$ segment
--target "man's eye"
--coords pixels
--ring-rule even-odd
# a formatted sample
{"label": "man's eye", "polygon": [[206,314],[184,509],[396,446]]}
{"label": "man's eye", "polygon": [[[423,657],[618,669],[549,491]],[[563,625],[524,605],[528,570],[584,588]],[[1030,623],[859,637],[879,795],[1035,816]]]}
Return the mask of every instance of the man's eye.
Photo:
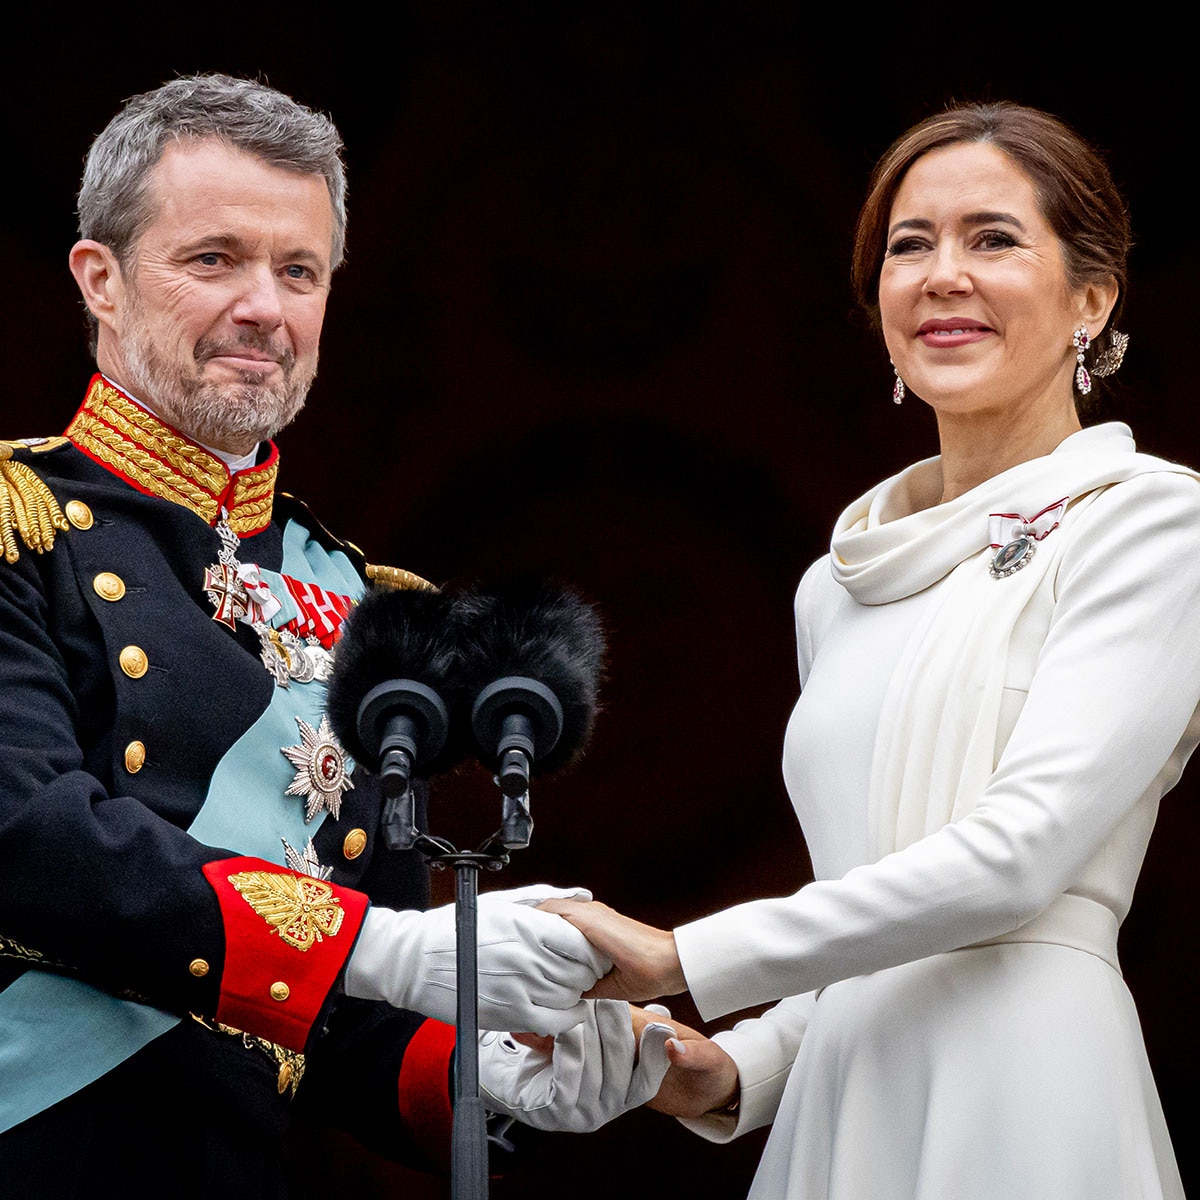
{"label": "man's eye", "polygon": [[215,252],[208,252],[197,256],[196,262],[203,266],[218,266],[221,260],[221,256]]}
{"label": "man's eye", "polygon": [[301,280],[312,278],[312,273],[309,268],[296,264],[291,264],[286,269],[286,273],[289,278]]}

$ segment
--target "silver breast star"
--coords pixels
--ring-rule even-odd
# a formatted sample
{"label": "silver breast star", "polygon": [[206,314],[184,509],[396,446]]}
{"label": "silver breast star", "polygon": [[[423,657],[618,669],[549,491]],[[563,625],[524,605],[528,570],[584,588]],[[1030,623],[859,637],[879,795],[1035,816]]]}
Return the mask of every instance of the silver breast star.
{"label": "silver breast star", "polygon": [[296,768],[296,776],[284,794],[305,797],[306,803],[305,823],[309,823],[321,810],[327,810],[336,820],[340,814],[341,798],[344,792],[353,788],[353,782],[347,769],[347,756],[329,725],[327,717],[323,716],[319,728],[315,729],[301,718],[295,718],[299,728],[301,740],[299,744],[280,749]]}

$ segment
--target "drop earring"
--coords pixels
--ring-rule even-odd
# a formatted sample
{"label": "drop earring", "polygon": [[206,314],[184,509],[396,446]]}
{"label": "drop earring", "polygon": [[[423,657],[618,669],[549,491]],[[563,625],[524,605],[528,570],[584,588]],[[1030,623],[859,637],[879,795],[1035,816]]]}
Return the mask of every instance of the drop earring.
{"label": "drop earring", "polygon": [[1091,377],[1084,363],[1084,354],[1090,343],[1090,337],[1086,326],[1080,326],[1073,334],[1072,343],[1077,352],[1076,356],[1077,366],[1075,372],[1075,385],[1082,396],[1088,395],[1092,387]]}
{"label": "drop earring", "polygon": [[899,406],[903,402],[906,392],[906,387],[902,378],[893,363],[893,368],[895,375],[895,379],[892,394],[893,403]]}

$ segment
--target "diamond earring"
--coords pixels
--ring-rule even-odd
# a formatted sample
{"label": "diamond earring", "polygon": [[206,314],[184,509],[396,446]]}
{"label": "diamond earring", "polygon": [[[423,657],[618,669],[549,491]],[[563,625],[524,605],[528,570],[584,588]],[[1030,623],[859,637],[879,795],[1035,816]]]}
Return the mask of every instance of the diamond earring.
{"label": "diamond earring", "polygon": [[1084,354],[1090,343],[1090,336],[1086,326],[1080,326],[1073,334],[1072,343],[1077,352],[1076,357],[1077,365],[1074,378],[1075,384],[1081,395],[1085,396],[1090,393],[1092,386],[1091,377],[1084,363]]}

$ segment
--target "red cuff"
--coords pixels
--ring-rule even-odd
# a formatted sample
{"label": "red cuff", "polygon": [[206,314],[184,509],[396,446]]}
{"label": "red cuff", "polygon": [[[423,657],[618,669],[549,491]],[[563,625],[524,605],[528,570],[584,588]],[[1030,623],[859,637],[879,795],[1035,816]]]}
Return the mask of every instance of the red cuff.
{"label": "red cuff", "polygon": [[400,1116],[410,1135],[433,1169],[448,1172],[451,1154],[453,1111],[450,1089],[450,1068],[455,1046],[455,1027],[429,1018],[418,1028],[406,1047],[398,1079]]}
{"label": "red cuff", "polygon": [[298,1051],[303,1050],[311,1030],[350,953],[369,902],[364,894],[304,875],[299,875],[257,858],[241,857],[207,863],[202,870],[218,898],[225,930],[225,962],[216,1017],[221,1022]]}

